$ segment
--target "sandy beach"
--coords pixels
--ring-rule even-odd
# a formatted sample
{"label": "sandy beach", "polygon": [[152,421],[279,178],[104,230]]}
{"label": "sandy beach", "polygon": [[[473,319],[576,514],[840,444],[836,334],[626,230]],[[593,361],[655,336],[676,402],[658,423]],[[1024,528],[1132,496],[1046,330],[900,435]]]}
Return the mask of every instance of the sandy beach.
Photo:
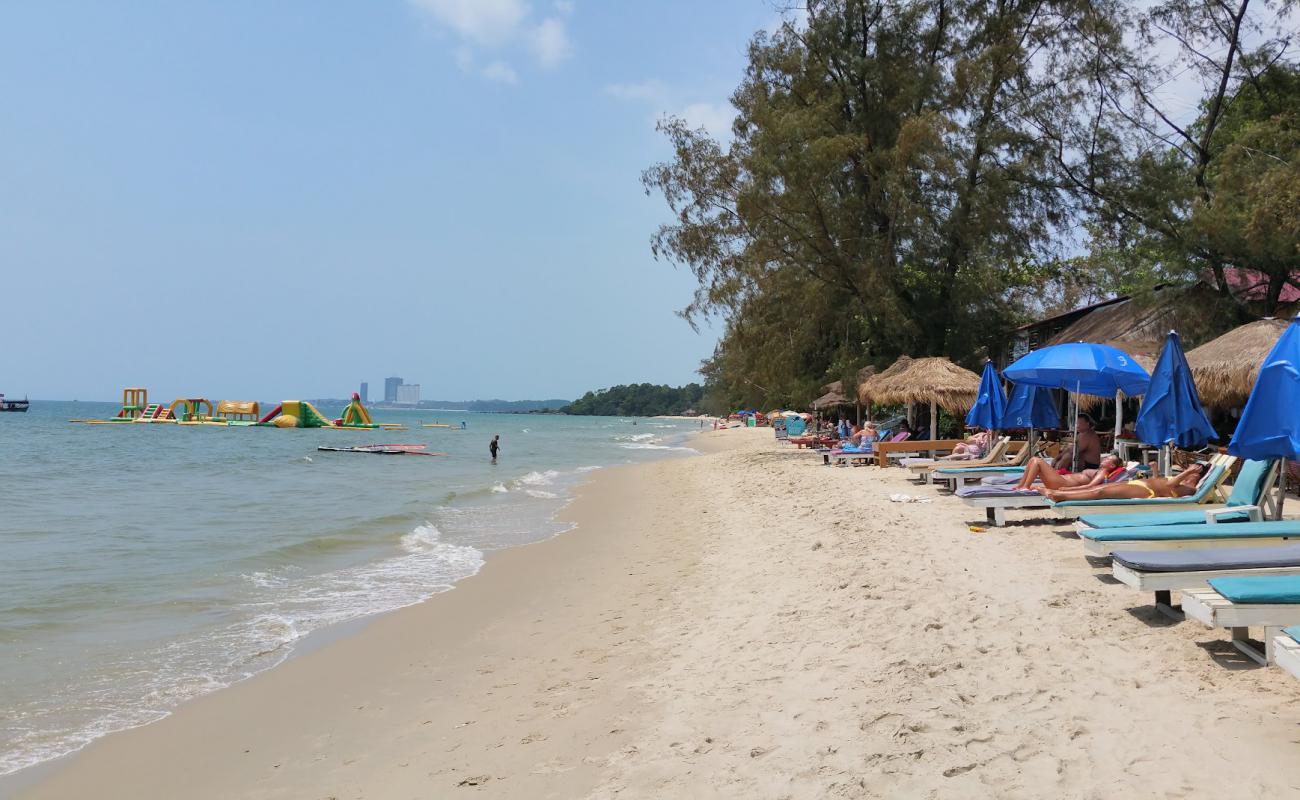
{"label": "sandy beach", "polygon": [[[578,528],[540,544],[493,553],[480,573],[427,602],[391,614],[241,684],[186,704],[159,723],[106,737],[42,773],[17,796],[129,798],[734,797],[1280,797],[1299,793],[1300,682],[1239,657],[1220,632],[1162,618],[1141,595],[1109,579],[1109,568],[1089,563],[1065,525],[1023,524],[973,533],[974,514],[957,502],[910,485],[900,470],[821,467],[816,455],[776,445],[768,429],[701,432],[701,456],[598,471],[564,513]],[[891,503],[898,491],[935,500],[928,503]]]}

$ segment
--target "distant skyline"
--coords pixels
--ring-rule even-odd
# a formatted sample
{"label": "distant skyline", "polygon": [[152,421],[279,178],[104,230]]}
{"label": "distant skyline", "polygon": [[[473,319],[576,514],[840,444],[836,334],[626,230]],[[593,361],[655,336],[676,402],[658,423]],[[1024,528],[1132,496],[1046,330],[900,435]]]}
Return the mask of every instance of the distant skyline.
{"label": "distant skyline", "polygon": [[575,398],[588,390],[629,382],[684,384],[714,347],[717,329],[694,331],[674,313],[690,301],[696,283],[688,271],[652,260],[648,237],[669,216],[661,197],[644,195],[639,171],[671,155],[653,123],[669,111],[724,135],[731,117],[726,98],[742,77],[747,40],[780,17],[768,1],[630,4],[509,0],[384,0],[353,4],[227,2],[187,4],[143,0],[129,3],[31,3],[0,6],[0,134],[0,259],[5,279],[0,297],[0,392],[33,398],[114,400],[124,386],[140,385],[159,397],[199,394],[216,398],[347,397],[365,382],[399,374],[431,398]]}

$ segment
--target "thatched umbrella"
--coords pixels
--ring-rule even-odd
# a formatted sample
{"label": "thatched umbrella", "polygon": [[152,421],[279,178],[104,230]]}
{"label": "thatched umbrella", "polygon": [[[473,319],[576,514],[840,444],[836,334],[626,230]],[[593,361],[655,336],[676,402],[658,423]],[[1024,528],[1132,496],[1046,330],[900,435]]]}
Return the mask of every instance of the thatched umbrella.
{"label": "thatched umbrella", "polygon": [[914,360],[904,354],[895,363],[883,371],[863,377],[859,375],[858,398],[859,402],[866,404],[877,402],[878,387],[885,381],[905,369]]}
{"label": "thatched umbrella", "polygon": [[853,405],[853,402],[840,393],[835,391],[831,391],[813,401],[812,404],[813,409],[819,411],[829,408],[848,405]]}
{"label": "thatched umbrella", "polygon": [[1187,359],[1192,370],[1199,395],[1203,404],[1218,408],[1243,407],[1254,386],[1261,365],[1287,326],[1287,321],[1265,318],[1239,327],[1187,353]]}
{"label": "thatched umbrella", "polygon": [[931,357],[912,360],[892,375],[887,375],[894,367],[879,376],[880,381],[873,386],[874,399],[883,403],[929,403],[931,410],[930,439],[937,438],[937,414],[939,407],[957,414],[968,409],[978,396],[980,377],[975,373],[960,367],[944,357]]}

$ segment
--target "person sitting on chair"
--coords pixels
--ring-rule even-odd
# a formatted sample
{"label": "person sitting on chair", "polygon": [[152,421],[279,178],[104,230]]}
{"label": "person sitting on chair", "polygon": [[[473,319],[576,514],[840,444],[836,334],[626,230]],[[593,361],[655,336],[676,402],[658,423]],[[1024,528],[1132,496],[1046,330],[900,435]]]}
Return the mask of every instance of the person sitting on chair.
{"label": "person sitting on chair", "polygon": [[1101,457],[1101,465],[1095,469],[1086,469],[1076,473],[1067,472],[1063,474],[1044,458],[1034,458],[1027,464],[1023,477],[1015,489],[1024,490],[1034,488],[1035,482],[1042,482],[1039,491],[1072,488],[1094,487],[1111,480],[1113,476],[1123,471],[1123,464],[1115,454],[1109,453]]}

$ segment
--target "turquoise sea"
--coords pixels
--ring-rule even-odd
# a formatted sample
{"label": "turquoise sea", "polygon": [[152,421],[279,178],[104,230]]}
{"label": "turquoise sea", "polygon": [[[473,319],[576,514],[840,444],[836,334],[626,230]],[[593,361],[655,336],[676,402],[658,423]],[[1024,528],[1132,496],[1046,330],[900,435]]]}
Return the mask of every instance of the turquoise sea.
{"label": "turquoise sea", "polygon": [[[287,657],[302,637],[324,627],[417,603],[481,569],[487,551],[543,540],[564,530],[555,514],[588,472],[602,467],[690,453],[686,441],[699,423],[667,420],[480,414],[450,411],[376,411],[375,421],[406,423],[404,432],[143,425],[89,426],[68,423],[69,418],[111,418],[118,404],[35,401],[29,414],[0,414],[0,587],[0,776],[72,751],[103,734],[159,719],[181,702],[272,667]],[[424,443],[448,458],[318,452],[317,445]],[[494,433],[502,437],[499,464],[490,464],[486,446]],[[423,429],[419,422],[463,422],[467,430]],[[320,407],[330,417],[342,408]]]}

